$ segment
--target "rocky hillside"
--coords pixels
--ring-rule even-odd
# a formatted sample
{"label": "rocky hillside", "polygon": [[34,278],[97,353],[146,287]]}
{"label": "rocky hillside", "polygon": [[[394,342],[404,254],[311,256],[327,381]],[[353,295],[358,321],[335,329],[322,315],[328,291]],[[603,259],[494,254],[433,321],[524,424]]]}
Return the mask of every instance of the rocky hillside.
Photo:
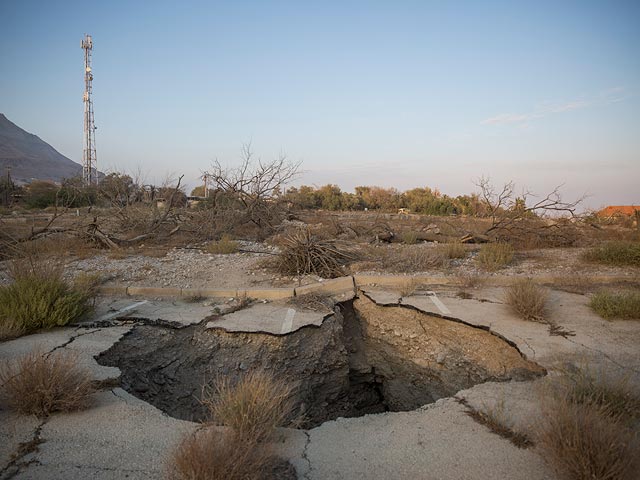
{"label": "rocky hillside", "polygon": [[5,115],[0,113],[0,174],[4,176],[7,166],[11,167],[11,175],[14,181],[18,183],[30,182],[35,179],[42,180],[52,180],[58,182],[65,178],[69,178],[81,174],[82,170],[81,165],[71,160],[58,152],[50,145],[37,136],[22,129],[7,119]]}

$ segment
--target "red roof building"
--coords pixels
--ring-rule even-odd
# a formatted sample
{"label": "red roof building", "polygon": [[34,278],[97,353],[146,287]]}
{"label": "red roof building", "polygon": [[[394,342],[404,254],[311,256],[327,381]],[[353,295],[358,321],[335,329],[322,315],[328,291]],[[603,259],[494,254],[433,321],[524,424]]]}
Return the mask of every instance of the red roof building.
{"label": "red roof building", "polygon": [[603,217],[625,216],[629,216],[636,215],[636,211],[640,211],[640,205],[632,206],[608,206],[598,212],[598,216]]}

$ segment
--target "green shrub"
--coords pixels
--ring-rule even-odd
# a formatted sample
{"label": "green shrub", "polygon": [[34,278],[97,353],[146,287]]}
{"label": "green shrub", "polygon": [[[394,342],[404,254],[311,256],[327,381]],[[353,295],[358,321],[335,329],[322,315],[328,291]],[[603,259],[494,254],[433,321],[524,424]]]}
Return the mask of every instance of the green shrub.
{"label": "green shrub", "polygon": [[612,241],[590,249],[584,253],[583,258],[588,261],[610,265],[623,266],[640,266],[640,242],[624,241]]}
{"label": "green shrub", "polygon": [[482,245],[478,254],[477,259],[478,263],[484,268],[491,271],[497,270],[511,263],[514,257],[514,249],[510,244],[498,242],[499,243],[489,243]]}
{"label": "green shrub", "polygon": [[615,318],[624,319],[640,319],[640,291],[621,291],[617,292],[601,291],[595,294],[591,299],[590,306],[596,313],[606,319],[611,319]]}
{"label": "green shrub", "polygon": [[0,287],[0,336],[7,338],[18,336],[44,328],[51,328],[57,326],[63,326],[81,317],[91,309],[89,301],[93,292],[89,286],[72,286],[64,280],[60,269],[42,264],[14,266],[12,273],[12,283]]}
{"label": "green shrub", "polygon": [[209,243],[206,248],[207,252],[213,254],[228,254],[237,253],[239,249],[239,244],[228,236],[224,234],[220,240]]}

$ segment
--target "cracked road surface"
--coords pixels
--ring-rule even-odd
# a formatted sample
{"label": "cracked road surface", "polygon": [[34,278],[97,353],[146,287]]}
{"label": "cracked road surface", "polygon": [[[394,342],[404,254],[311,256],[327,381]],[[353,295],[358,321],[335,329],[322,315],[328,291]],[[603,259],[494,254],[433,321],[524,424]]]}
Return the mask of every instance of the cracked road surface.
{"label": "cracked road surface", "polygon": [[[555,478],[534,448],[522,450],[492,433],[465,414],[465,408],[453,398],[445,398],[411,412],[388,413],[331,421],[307,431],[283,429],[276,451],[295,466],[298,478],[312,480],[343,479],[477,479],[494,478],[538,480]],[[0,479],[155,479],[162,478],[168,453],[184,434],[198,428],[198,424],[172,418],[119,388],[96,393],[94,405],[88,410],[67,414],[55,414],[44,421],[31,417],[21,417],[0,406]],[[586,360],[608,367],[620,366],[638,380],[640,369],[640,322],[604,321],[589,311],[585,296],[554,291],[551,316],[560,326],[575,332],[575,337],[550,336],[547,326],[516,319],[502,303],[454,298],[438,292],[438,297],[454,317],[476,325],[483,326],[513,342],[523,354],[550,370],[568,360],[579,362]],[[65,328],[0,343],[0,360],[13,359],[37,346],[46,352],[63,349],[75,350],[97,380],[114,379],[121,374],[117,368],[97,365],[94,356],[107,349],[133,327],[129,325],[98,328]],[[517,427],[526,431],[537,419],[536,384],[544,379],[531,382],[483,383],[455,394],[476,408],[502,403]],[[417,295],[401,299],[402,303],[437,314],[438,306],[427,296]],[[481,292],[483,297],[498,298],[499,290],[487,288]]]}

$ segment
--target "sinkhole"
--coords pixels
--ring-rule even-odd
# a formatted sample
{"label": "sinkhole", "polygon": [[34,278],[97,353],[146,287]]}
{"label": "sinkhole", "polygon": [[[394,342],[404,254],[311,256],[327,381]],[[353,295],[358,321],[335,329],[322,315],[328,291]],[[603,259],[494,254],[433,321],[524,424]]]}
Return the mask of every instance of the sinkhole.
{"label": "sinkhole", "polygon": [[302,428],[310,428],[339,417],[352,417],[388,411],[409,411],[480,383],[490,381],[528,380],[544,374],[543,368],[525,358],[513,344],[483,328],[425,313],[405,305],[381,306],[361,292],[355,299],[337,304],[333,314],[327,316],[320,326],[306,326],[286,335],[259,333],[228,332],[222,329],[205,329],[203,324],[180,329],[147,325],[137,325],[117,343],[97,358],[100,364],[119,367],[122,373],[120,381],[124,389],[176,418],[192,421],[207,420],[207,411],[200,402],[202,386],[224,375],[234,380],[255,369],[268,370],[291,381],[295,386],[295,410],[304,419]]}

